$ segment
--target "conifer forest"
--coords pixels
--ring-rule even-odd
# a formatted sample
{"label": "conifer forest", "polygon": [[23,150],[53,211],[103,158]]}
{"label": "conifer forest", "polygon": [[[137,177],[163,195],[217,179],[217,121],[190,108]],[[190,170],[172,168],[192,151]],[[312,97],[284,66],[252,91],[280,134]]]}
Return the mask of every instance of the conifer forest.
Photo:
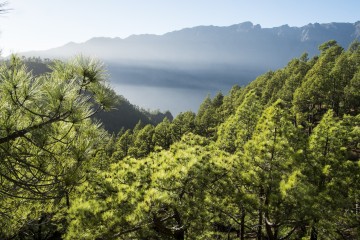
{"label": "conifer forest", "polygon": [[319,46],[320,54],[310,58],[306,53],[292,60],[283,68],[265,73],[244,87],[236,85],[226,94],[219,92],[215,97],[206,97],[196,112],[182,112],[172,119],[164,118],[158,125],[140,122],[133,128],[123,129],[116,133],[108,133],[96,117],[98,113],[109,110],[118,104],[119,98],[106,82],[107,77],[101,62],[81,56],[68,61],[50,61],[47,71],[37,74],[16,55],[1,63],[0,72],[0,239],[141,239],[145,240],[166,239],[180,240],[203,239],[255,239],[259,240],[302,239],[360,239],[360,42],[354,41],[346,50],[332,39]]}

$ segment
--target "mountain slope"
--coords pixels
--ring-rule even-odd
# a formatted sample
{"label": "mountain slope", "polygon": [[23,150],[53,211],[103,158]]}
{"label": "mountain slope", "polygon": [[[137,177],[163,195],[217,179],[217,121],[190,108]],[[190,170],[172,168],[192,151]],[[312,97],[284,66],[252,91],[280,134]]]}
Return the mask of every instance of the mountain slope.
{"label": "mountain slope", "polygon": [[[165,117],[172,121],[173,117],[172,114],[168,111],[164,113],[157,111],[151,112],[140,108],[131,103],[125,98],[122,96],[118,96],[119,102],[113,110],[107,112],[101,111],[97,113],[94,117],[101,122],[103,126],[108,132],[113,133],[117,133],[124,129],[126,130],[134,128],[136,124],[140,121],[145,125],[150,124],[156,125],[161,122]],[[23,58],[24,61],[28,69],[31,70],[33,75],[37,76],[51,71],[48,66],[51,65],[51,61],[49,59],[43,60],[39,58]]]}
{"label": "mountain slope", "polygon": [[[80,53],[87,55],[98,57],[106,63],[113,84],[124,84],[136,86],[165,87],[175,89],[181,88],[186,89],[199,89],[203,96],[220,90],[226,92],[234,84],[244,85],[266,71],[285,66],[287,62],[305,52],[311,57],[319,53],[318,46],[322,43],[332,39],[336,40],[342,47],[347,48],[351,42],[360,37],[360,22],[352,23],[342,23],[310,24],[300,27],[291,27],[287,25],[271,28],[263,28],[250,22],[245,22],[226,27],[208,26],[201,26],[179,30],[161,35],[134,35],[124,39],[118,38],[107,38],[103,37],[93,38],[83,43],[69,43],[64,46],[44,51],[22,53],[26,56],[39,56],[43,58],[66,58]],[[135,104],[141,105],[150,98]],[[126,93],[120,92],[126,97]],[[198,106],[198,102],[192,106]]]}
{"label": "mountain slope", "polygon": [[[141,69],[152,69],[155,75],[166,75],[167,68],[175,76],[185,72],[189,73],[189,78],[201,80],[204,71],[217,72],[226,72],[224,79],[234,74],[229,80],[241,80],[241,76],[246,74],[235,69],[248,69],[249,76],[243,80],[251,80],[261,71],[277,68],[283,66],[291,59],[300,55],[306,51],[311,56],[318,54],[317,46],[331,39],[335,40],[341,45],[346,47],[355,39],[359,39],[360,33],[360,22],[348,23],[309,24],[302,27],[291,27],[287,25],[271,28],[263,28],[259,25],[254,25],[250,22],[245,22],[227,27],[203,26],[184,29],[161,35],[134,35],[124,39],[99,37],[91,39],[83,43],[69,43],[64,46],[44,51],[22,53],[26,56],[39,56],[45,58],[66,58],[79,53],[87,55],[95,55],[107,63],[115,81],[151,85],[180,85],[188,88],[188,83],[175,80],[170,82],[168,76],[160,77],[155,81],[140,75]],[[129,71],[126,77],[119,77],[117,73],[124,73],[123,69],[133,69]],[[136,78],[137,73],[141,79]]]}

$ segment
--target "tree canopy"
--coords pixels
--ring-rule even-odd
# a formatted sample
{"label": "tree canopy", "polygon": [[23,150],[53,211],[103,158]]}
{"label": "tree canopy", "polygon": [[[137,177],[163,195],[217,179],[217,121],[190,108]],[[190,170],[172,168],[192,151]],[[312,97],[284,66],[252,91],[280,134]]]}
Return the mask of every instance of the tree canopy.
{"label": "tree canopy", "polygon": [[66,63],[57,61],[50,67],[51,72],[34,77],[16,56],[0,67],[0,239],[255,239],[259,240],[292,239],[359,239],[360,235],[360,144],[359,86],[360,66],[360,46],[356,41],[346,51],[333,40],[320,45],[320,55],[310,58],[306,53],[290,62],[284,68],[266,73],[244,87],[234,86],[226,96],[220,93],[213,98],[208,96],[200,106],[197,113],[187,112],[181,113],[172,120],[167,118],[157,125],[139,123],[132,129],[122,131],[117,135],[109,134],[89,118],[99,110],[111,108],[116,94],[104,84],[105,75],[99,62],[82,57]]}

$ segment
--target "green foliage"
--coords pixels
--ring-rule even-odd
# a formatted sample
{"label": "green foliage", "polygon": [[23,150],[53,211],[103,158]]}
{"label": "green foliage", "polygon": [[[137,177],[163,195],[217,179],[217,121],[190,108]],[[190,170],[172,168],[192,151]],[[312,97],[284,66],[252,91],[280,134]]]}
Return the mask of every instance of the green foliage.
{"label": "green foliage", "polygon": [[222,115],[218,113],[221,111],[221,106],[223,102],[223,95],[220,93],[212,100],[208,95],[200,106],[197,114],[195,117],[195,125],[196,133],[202,136],[203,136],[214,139],[216,138],[216,129],[219,123],[221,123],[223,119],[221,119]]}
{"label": "green foliage", "polygon": [[114,161],[118,161],[122,159],[128,155],[129,154],[129,150],[132,145],[134,140],[132,135],[131,130],[127,130],[126,132],[121,135],[115,144],[115,150],[111,157],[113,160]]}
{"label": "green foliage", "polygon": [[171,131],[171,125],[170,121],[166,118],[164,118],[164,120],[159,124],[155,127],[155,129],[153,137],[153,141],[155,145],[155,146],[160,147],[163,149],[168,149],[170,146],[172,142]]}
{"label": "green foliage", "polygon": [[293,99],[293,96],[296,89],[301,85],[304,78],[311,66],[307,59],[305,54],[305,56],[303,56],[299,59],[294,59],[288,63],[287,67],[284,69],[284,73],[286,77],[283,85],[281,89],[277,92],[276,97],[272,97],[272,99],[276,99],[280,98],[281,99],[287,104],[290,106]]}
{"label": "green foliage", "polygon": [[1,105],[0,124],[0,154],[1,158],[0,167],[0,201],[1,205],[0,232],[0,237],[9,237],[14,233],[13,231],[27,225],[36,224],[31,221],[42,215],[42,206],[60,201],[68,197],[74,187],[83,178],[83,172],[88,166],[89,161],[95,153],[96,146],[100,143],[104,133],[99,130],[99,126],[91,122],[90,117],[98,110],[111,108],[113,101],[113,92],[104,84],[105,76],[100,63],[90,59],[79,57],[67,63],[56,61],[51,67],[52,73],[34,77],[18,57],[12,56],[10,62],[0,65],[0,101]]}
{"label": "green foliage", "polygon": [[88,60],[67,64],[55,61],[52,73],[34,78],[16,58],[0,68],[2,111],[0,117],[1,162],[0,167],[0,216],[0,238],[41,239],[46,235],[56,238],[75,239],[243,239],[359,239],[360,153],[359,77],[360,67],[359,43],[354,42],[346,52],[334,40],[320,45],[321,54],[311,59],[305,54],[298,59],[291,60],[285,68],[264,74],[244,88],[235,86],[225,97],[220,93],[213,98],[207,97],[201,105],[197,114],[190,112],[181,113],[173,120],[166,118],[156,126],[140,122],[131,130],[121,131],[117,137],[108,135],[89,120],[96,107],[104,108],[114,96],[95,79],[102,79],[103,71],[93,62]]}
{"label": "green foliage", "polygon": [[[353,182],[358,180],[359,165],[356,161],[349,160],[349,147],[353,141],[353,131],[357,129],[360,123],[353,119],[353,123],[349,123],[349,117],[346,117],[345,122],[334,117],[334,111],[329,110],[323,117],[319,124],[315,128],[309,139],[309,159],[304,171],[308,177],[310,184],[310,188],[309,196],[312,196],[313,211],[311,215],[314,219],[314,226],[325,233],[329,236],[336,236],[339,231],[348,238],[352,238],[351,230],[355,230],[354,225],[354,221],[356,217],[356,206],[358,199],[354,195],[354,191],[357,192],[358,186]],[[333,210],[330,212],[326,211],[329,208]]]}
{"label": "green foliage", "polygon": [[220,106],[218,115],[219,113],[223,121],[229,117],[230,115],[234,114],[239,104],[238,100],[242,93],[243,89],[237,85],[234,85],[230,90],[228,94],[223,97],[222,105]]}
{"label": "green foliage", "polygon": [[358,70],[357,72],[350,81],[350,83],[346,86],[344,90],[345,104],[346,111],[354,115],[359,114],[360,112],[359,106],[360,98],[360,90],[359,92],[360,86],[360,71]]}
{"label": "green foliage", "polygon": [[211,212],[208,212],[206,206],[208,191],[212,189],[214,183],[224,177],[227,170],[223,164],[227,162],[228,156],[209,147],[206,139],[189,133],[180,142],[176,143],[167,151],[152,154],[146,158],[139,160],[127,158],[111,166],[110,171],[98,174],[98,180],[83,184],[79,190],[80,194],[69,211],[71,219],[66,239],[78,238],[82,239],[105,238],[148,238],[183,239],[186,233],[187,238],[201,238],[206,239],[206,229],[212,230]]}
{"label": "green foliage", "polygon": [[[347,83],[351,78],[353,71],[349,71],[346,61],[347,55],[342,51],[344,50],[333,41],[329,42],[325,43],[319,48],[322,50],[319,60],[315,64],[308,72],[301,86],[297,88],[294,95],[293,106],[294,111],[297,116],[299,122],[309,127],[309,131],[311,131],[312,127],[318,122],[327,109],[333,108],[337,114],[340,114],[340,105],[342,105],[343,94],[343,90]],[[337,71],[341,72],[341,77],[335,76]]]}
{"label": "green foliage", "polygon": [[235,114],[231,116],[219,127],[218,132],[218,136],[217,143],[220,149],[222,149],[230,153],[233,153],[237,150],[242,150],[245,144],[251,137],[262,111],[262,107],[259,99],[255,92],[256,91],[250,91],[245,97],[244,101],[242,103],[238,108]]}
{"label": "green foliage", "polygon": [[153,152],[154,145],[153,138],[154,130],[154,126],[153,126],[149,124],[143,128],[136,133],[135,131],[134,134],[134,142],[132,146],[130,147],[128,151],[130,156],[135,156],[133,157],[139,158],[147,156],[152,150]]}
{"label": "green foliage", "polygon": [[173,118],[170,112],[163,113],[159,112],[149,112],[136,106],[135,106],[122,96],[117,96],[114,98],[118,99],[118,102],[111,111],[100,112],[94,116],[97,119],[102,122],[103,126],[108,132],[117,134],[123,128],[127,130],[133,129],[140,120],[144,125],[149,124],[156,125],[162,122],[163,118],[168,118],[170,121]]}
{"label": "green foliage", "polygon": [[279,234],[288,235],[287,230],[289,226],[286,222],[291,219],[293,212],[290,210],[295,207],[296,202],[294,203],[290,197],[284,197],[290,194],[286,189],[279,189],[284,180],[288,181],[286,188],[295,188],[297,175],[297,170],[294,166],[294,158],[296,150],[296,146],[294,140],[296,133],[296,129],[289,119],[287,109],[284,109],[283,101],[279,100],[263,111],[251,140],[247,142],[244,148],[244,166],[245,170],[243,177],[249,187],[249,193],[255,194],[258,198],[256,205],[258,208],[257,214],[259,215],[257,236],[262,236],[262,226],[265,225],[266,234],[269,238],[274,239],[280,238]]}
{"label": "green foliage", "polygon": [[186,133],[194,132],[195,128],[195,118],[196,114],[192,112],[188,111],[187,112],[181,113],[178,114],[171,124],[171,130],[172,140],[175,141],[179,141],[183,135],[188,134]]}

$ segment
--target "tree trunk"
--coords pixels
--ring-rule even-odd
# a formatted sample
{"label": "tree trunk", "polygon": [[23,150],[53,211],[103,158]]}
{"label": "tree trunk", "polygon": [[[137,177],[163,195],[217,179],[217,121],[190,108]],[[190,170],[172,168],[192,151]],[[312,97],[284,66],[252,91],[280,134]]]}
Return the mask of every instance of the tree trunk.
{"label": "tree trunk", "polygon": [[[177,229],[174,233],[174,236],[176,240],[184,240],[185,238],[185,230],[186,229],[182,228],[178,230]],[[181,218],[180,214],[177,210],[176,208],[172,209],[174,210],[175,215],[174,217],[179,226],[182,227],[183,224]]]}
{"label": "tree trunk", "polygon": [[259,202],[258,219],[257,236],[257,240],[262,240],[262,232],[263,216],[263,212],[262,210],[263,206],[263,202],[262,198],[264,195],[264,189],[261,185],[260,187],[259,198]]}
{"label": "tree trunk", "polygon": [[184,229],[180,229],[182,230],[178,230],[174,232],[174,238],[177,240],[184,240],[185,238],[185,233]]}
{"label": "tree trunk", "polygon": [[241,218],[240,233],[240,240],[244,240],[245,238],[245,210],[246,209],[242,208],[241,213]]}
{"label": "tree trunk", "polygon": [[70,201],[69,194],[67,191],[65,195],[66,195],[66,205],[69,210],[70,207]]}
{"label": "tree trunk", "polygon": [[37,237],[36,239],[34,234],[34,239],[41,240],[42,238],[42,227],[43,223],[42,223],[44,219],[45,218],[43,214],[42,215],[38,221],[38,226]]}
{"label": "tree trunk", "polygon": [[271,223],[270,224],[269,212],[268,208],[269,204],[269,200],[268,195],[269,195],[267,192],[265,199],[265,227],[267,235],[269,240],[276,240],[273,233]]}
{"label": "tree trunk", "polygon": [[272,228],[267,222],[266,220],[265,226],[267,235],[268,236],[267,239],[272,240],[276,240],[274,237],[274,235],[272,231]]}
{"label": "tree trunk", "polygon": [[263,220],[262,216],[263,212],[262,214],[262,210],[260,207],[258,215],[258,220],[257,235],[257,240],[262,240],[262,224]]}
{"label": "tree trunk", "polygon": [[318,239],[317,236],[317,231],[314,225],[311,230],[310,239],[311,240],[317,240]]}

